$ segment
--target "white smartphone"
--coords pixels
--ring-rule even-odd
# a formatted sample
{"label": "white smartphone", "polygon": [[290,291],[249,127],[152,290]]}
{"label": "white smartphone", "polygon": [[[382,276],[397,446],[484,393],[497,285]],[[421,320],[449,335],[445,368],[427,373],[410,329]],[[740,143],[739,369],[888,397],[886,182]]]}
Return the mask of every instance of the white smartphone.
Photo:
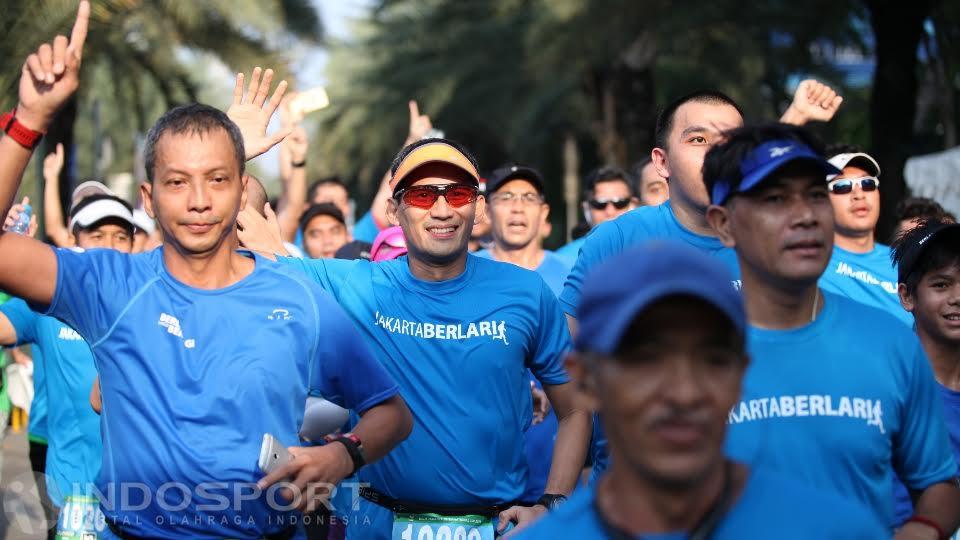
{"label": "white smartphone", "polygon": [[329,106],[329,97],[323,87],[317,87],[298,93],[291,99],[289,106],[291,111],[295,117],[300,116],[305,116],[311,113]]}
{"label": "white smartphone", "polygon": [[283,446],[271,433],[264,434],[258,464],[261,471],[265,474],[269,474],[291,461],[293,457],[285,446]]}

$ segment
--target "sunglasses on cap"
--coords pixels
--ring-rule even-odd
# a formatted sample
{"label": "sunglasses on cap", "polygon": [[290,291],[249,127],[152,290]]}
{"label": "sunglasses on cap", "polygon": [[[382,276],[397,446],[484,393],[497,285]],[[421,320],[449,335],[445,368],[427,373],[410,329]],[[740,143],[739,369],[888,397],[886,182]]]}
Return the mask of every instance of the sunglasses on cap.
{"label": "sunglasses on cap", "polygon": [[401,189],[395,194],[394,198],[410,206],[423,209],[430,209],[442,195],[448,204],[454,208],[458,208],[474,202],[480,191],[475,187],[462,184],[431,185],[427,184]]}
{"label": "sunglasses on cap", "polygon": [[877,190],[879,185],[879,180],[875,177],[864,177],[860,178],[851,178],[835,179],[827,183],[828,190],[833,194],[838,195],[844,195],[852,192],[855,184],[859,184],[862,191],[869,192]]}
{"label": "sunglasses on cap", "polygon": [[604,210],[610,203],[617,209],[625,209],[630,203],[632,198],[617,198],[615,199],[591,199],[586,202],[595,210]]}

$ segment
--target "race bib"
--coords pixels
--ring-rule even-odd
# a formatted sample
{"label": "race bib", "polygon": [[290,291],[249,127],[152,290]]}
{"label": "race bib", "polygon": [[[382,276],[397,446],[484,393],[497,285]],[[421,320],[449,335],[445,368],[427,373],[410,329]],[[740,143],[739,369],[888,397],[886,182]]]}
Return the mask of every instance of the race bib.
{"label": "race bib", "polygon": [[395,514],[391,540],[494,540],[494,530],[492,519],[477,515],[455,516],[445,516],[437,514]]}
{"label": "race bib", "polygon": [[105,517],[100,509],[98,500],[94,497],[76,496],[68,496],[60,513],[56,537],[57,540],[97,540],[106,527]]}

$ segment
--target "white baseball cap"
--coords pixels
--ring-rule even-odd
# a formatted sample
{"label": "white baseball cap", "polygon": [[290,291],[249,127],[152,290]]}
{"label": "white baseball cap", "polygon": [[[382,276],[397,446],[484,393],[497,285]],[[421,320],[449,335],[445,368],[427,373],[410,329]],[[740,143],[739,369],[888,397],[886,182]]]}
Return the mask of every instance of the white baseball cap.
{"label": "white baseball cap", "polygon": [[835,155],[828,160],[831,164],[841,170],[852,163],[855,164],[865,165],[864,170],[876,177],[880,176],[880,167],[876,160],[866,153],[860,152],[855,153],[844,153]]}

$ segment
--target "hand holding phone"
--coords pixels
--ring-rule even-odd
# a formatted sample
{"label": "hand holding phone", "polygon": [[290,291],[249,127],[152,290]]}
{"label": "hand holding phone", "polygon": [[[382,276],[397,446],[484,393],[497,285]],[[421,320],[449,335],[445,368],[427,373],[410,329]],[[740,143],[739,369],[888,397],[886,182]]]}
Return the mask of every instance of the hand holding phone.
{"label": "hand holding phone", "polygon": [[269,474],[292,461],[293,457],[287,448],[283,445],[271,434],[264,434],[258,462],[259,469],[266,475]]}

